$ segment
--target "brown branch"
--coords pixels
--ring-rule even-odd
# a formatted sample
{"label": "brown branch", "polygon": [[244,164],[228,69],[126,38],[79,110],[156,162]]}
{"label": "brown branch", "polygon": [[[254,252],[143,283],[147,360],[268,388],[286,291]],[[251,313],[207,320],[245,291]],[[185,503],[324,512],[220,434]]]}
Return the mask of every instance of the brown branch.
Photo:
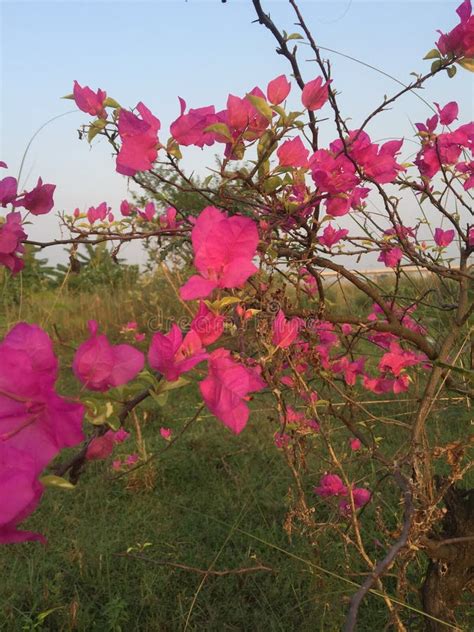
{"label": "brown branch", "polygon": [[122,557],[141,560],[147,562],[157,565],[170,567],[200,574],[206,576],[216,576],[241,575],[256,572],[276,572],[273,568],[261,564],[250,567],[246,567],[234,569],[217,570],[205,569],[200,568],[166,560],[158,560],[144,556],[140,554],[124,553],[116,553],[116,557]]}
{"label": "brown branch", "polygon": [[399,538],[390,548],[387,554],[376,566],[374,570],[367,578],[351,599],[350,606],[342,632],[353,632],[356,628],[357,618],[360,604],[372,587],[391,566],[400,552],[407,544],[414,515],[414,508],[412,494],[409,484],[400,472],[395,472],[394,477],[398,484],[404,490],[404,519],[403,528]]}

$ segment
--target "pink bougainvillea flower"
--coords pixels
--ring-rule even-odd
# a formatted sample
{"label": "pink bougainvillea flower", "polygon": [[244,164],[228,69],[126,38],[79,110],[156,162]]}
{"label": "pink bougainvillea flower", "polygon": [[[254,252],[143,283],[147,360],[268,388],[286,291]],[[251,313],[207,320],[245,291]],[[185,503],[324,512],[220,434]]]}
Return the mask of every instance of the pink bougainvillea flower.
{"label": "pink bougainvillea flower", "polygon": [[252,262],[259,241],[257,228],[255,222],[248,218],[240,216],[230,216],[214,207],[207,207],[201,213],[197,219],[192,231],[192,241],[194,253],[194,264],[200,274],[192,276],[180,290],[181,297],[185,300],[207,297],[215,288],[235,288],[242,287],[248,278],[258,270]]}
{"label": "pink bougainvillea flower", "polygon": [[43,538],[37,534],[16,533],[16,525],[34,510],[41,494],[42,487],[35,479],[62,448],[75,446],[83,440],[82,423],[84,412],[83,406],[62,398],[53,390],[58,374],[58,365],[49,336],[39,326],[20,323],[11,330],[0,344],[0,542],[10,542]]}
{"label": "pink bougainvillea flower", "polygon": [[90,390],[105,391],[111,388],[123,385],[134,379],[144,366],[144,354],[128,344],[111,345],[105,335],[98,335],[98,324],[94,321],[88,321],[88,327],[91,335],[89,339],[78,348],[74,357],[72,368],[77,378]]}
{"label": "pink bougainvillea flower", "polygon": [[93,224],[96,220],[105,221],[105,220],[110,209],[110,207],[108,207],[106,202],[103,202],[96,207],[89,207],[87,214],[87,218],[90,224]]}
{"label": "pink bougainvillea flower", "polygon": [[322,497],[337,496],[343,496],[347,494],[347,487],[343,483],[342,479],[337,475],[327,474],[322,476],[319,483],[319,486],[314,488],[314,493]]}
{"label": "pink bougainvillea flower", "polygon": [[298,273],[304,285],[304,289],[310,296],[314,296],[318,293],[318,289],[317,282],[313,275],[311,275],[306,267],[301,267]]}
{"label": "pink bougainvillea flower", "polygon": [[132,455],[128,455],[125,460],[125,465],[131,466],[136,464],[139,460],[139,455],[137,454],[130,454]]}
{"label": "pink bougainvillea flower", "polygon": [[155,333],[152,339],[148,355],[149,364],[155,370],[164,375],[165,379],[170,382],[178,380],[181,374],[189,371],[208,357],[208,355],[202,345],[201,338],[195,330],[191,329],[187,335],[183,339],[183,335],[179,327],[174,323],[167,335],[160,332]]}
{"label": "pink bougainvillea flower", "polygon": [[171,429],[163,427],[160,428],[160,433],[161,437],[167,441],[170,441],[171,439],[172,433]]}
{"label": "pink bougainvillea flower", "polygon": [[438,111],[439,117],[439,122],[443,125],[449,125],[455,121],[458,118],[459,108],[458,104],[454,101],[447,103],[442,109],[439,104],[435,102],[435,105]]}
{"label": "pink bougainvillea flower", "polygon": [[291,436],[285,433],[276,432],[274,435],[274,442],[275,446],[279,449],[283,449],[288,446],[291,441]]}
{"label": "pink bougainvillea flower", "polygon": [[[352,491],[352,495],[355,508],[356,510],[366,505],[370,500],[372,495],[370,491],[365,488],[354,488]],[[339,504],[339,508],[342,514],[349,514],[351,511],[351,504],[349,500],[341,500]]]}
{"label": "pink bougainvillea flower", "polygon": [[327,192],[332,194],[345,193],[355,187],[359,182],[354,165],[347,157],[342,154],[334,156],[329,150],[321,149],[314,153],[310,160],[310,165],[314,182],[322,192]]}
{"label": "pink bougainvillea flower", "polygon": [[96,94],[88,87],[81,87],[77,81],[74,81],[73,95],[75,103],[80,110],[93,116],[105,119],[107,115],[105,111],[104,102],[107,97],[106,92],[99,89]]}
{"label": "pink bougainvillea flower", "polygon": [[377,260],[384,263],[385,266],[394,268],[399,264],[403,256],[401,249],[397,247],[389,248],[391,247],[384,247],[381,252]]}
{"label": "pink bougainvillea flower", "polygon": [[390,343],[389,351],[382,356],[378,366],[379,370],[383,372],[389,371],[396,377],[400,376],[401,372],[406,368],[410,366],[415,366],[425,361],[426,357],[422,354],[417,354],[413,352],[402,349],[397,342]]}
{"label": "pink bougainvillea flower", "polygon": [[53,196],[56,186],[52,184],[43,184],[42,179],[39,177],[36,187],[30,191],[17,198],[12,204],[16,207],[24,207],[34,215],[42,215],[48,213],[53,208],[54,204]]}
{"label": "pink bougainvillea flower", "polygon": [[21,242],[27,238],[27,234],[23,230],[21,222],[21,215],[18,211],[7,214],[5,223],[0,224],[0,265],[5,265],[14,275],[24,268],[24,263],[20,256],[24,251],[24,247]]}
{"label": "pink bougainvillea flower", "polygon": [[346,229],[336,229],[329,223],[325,228],[322,235],[318,239],[319,243],[328,248],[331,248],[342,239],[343,239],[348,235],[349,231]]}
{"label": "pink bougainvillea flower", "polygon": [[277,153],[279,160],[279,165],[283,167],[289,166],[290,167],[308,167],[308,162],[309,150],[304,145],[300,137],[296,137],[293,139],[287,140],[278,148]]}
{"label": "pink bougainvillea flower", "polygon": [[195,109],[191,109],[185,115],[186,103],[180,96],[181,115],[171,124],[170,131],[172,136],[180,145],[187,146],[193,145],[199,147],[210,146],[216,141],[216,134],[212,132],[206,132],[205,130],[212,125],[218,122],[214,106],[208,106]]}
{"label": "pink bougainvillea flower", "polygon": [[467,175],[465,181],[464,179],[463,188],[468,191],[469,189],[474,188],[474,161],[465,162],[461,162],[457,164],[457,170],[462,173]]}
{"label": "pink bougainvillea flower", "polygon": [[357,451],[361,449],[362,445],[361,441],[358,438],[354,437],[349,440],[350,449],[353,451]]}
{"label": "pink bougainvillea flower", "polygon": [[37,479],[37,472],[34,461],[26,451],[16,449],[8,442],[0,442],[0,544],[28,541],[39,541],[46,543],[45,539],[41,534],[27,531],[18,531],[16,526],[35,510],[43,493],[43,487]]}
{"label": "pink bougainvillea flower", "polygon": [[474,227],[470,227],[468,231],[468,244],[470,247],[474,247]]}
{"label": "pink bougainvillea flower", "polygon": [[306,109],[313,111],[321,109],[325,104],[329,97],[329,82],[323,84],[323,77],[317,77],[317,78],[305,84],[301,97],[302,102]]}
{"label": "pink bougainvillea flower", "polygon": [[141,101],[136,107],[141,118],[133,113],[124,109],[120,110],[118,122],[118,131],[122,144],[116,159],[116,168],[119,173],[128,176],[133,176],[140,171],[148,171],[156,160],[158,149],[158,132],[160,128],[160,122]]}
{"label": "pink bougainvillea flower", "polygon": [[121,214],[125,217],[130,216],[135,207],[130,204],[127,200],[123,200],[120,205],[120,210]]}
{"label": "pink bougainvillea flower", "polygon": [[0,168],[8,168],[7,164],[3,161],[0,161]]}
{"label": "pink bougainvillea flower", "polygon": [[225,317],[210,310],[204,302],[200,301],[198,313],[196,315],[191,324],[191,329],[195,331],[201,340],[202,345],[206,346],[213,343],[223,334]]}
{"label": "pink bougainvillea flower", "polygon": [[117,431],[108,430],[104,435],[98,437],[94,437],[89,444],[86,453],[86,459],[91,460],[102,460],[108,458],[113,452],[114,447],[116,443],[122,443],[128,439],[130,435],[130,433],[121,428]]}
{"label": "pink bougainvillea flower", "polygon": [[434,234],[434,240],[437,246],[441,248],[444,248],[450,245],[454,238],[455,233],[454,229],[448,230],[444,230],[440,228],[436,228]]}
{"label": "pink bougainvillea flower", "polygon": [[470,0],[464,0],[464,2],[458,7],[456,11],[460,19],[460,23],[449,32],[445,34],[440,32],[440,38],[436,44],[440,52],[444,55],[453,54],[457,56],[463,56],[470,58],[474,56],[474,16],[471,15],[472,9]]}
{"label": "pink bougainvillea flower", "polygon": [[179,227],[181,223],[176,220],[177,212],[174,207],[168,207],[165,212],[165,214],[160,216],[159,219],[160,227],[167,230],[173,230]]}
{"label": "pink bougainvillea flower", "polygon": [[17,180],[13,177],[9,176],[0,180],[0,206],[5,207],[16,199],[17,195]]}
{"label": "pink bougainvillea flower", "polygon": [[156,212],[155,206],[153,202],[148,202],[145,207],[143,211],[138,211],[139,214],[142,219],[146,221],[152,221],[155,216]]}
{"label": "pink bougainvillea flower", "polygon": [[291,84],[287,79],[285,75],[280,75],[268,83],[267,90],[267,97],[269,102],[274,105],[278,105],[284,101],[287,97],[290,92],[291,88]]}
{"label": "pink bougainvillea flower", "polygon": [[209,368],[207,377],[200,384],[200,390],[204,401],[209,410],[232,431],[237,434],[241,432],[247,423],[249,415],[249,409],[247,404],[249,393],[259,391],[265,388],[266,384],[255,369],[247,367],[233,360],[229,351],[220,347],[210,355],[208,364]]}
{"label": "pink bougainvillea flower", "polygon": [[286,318],[284,312],[280,309],[272,324],[272,344],[279,348],[285,348],[291,345],[296,339],[302,324],[301,319],[296,317],[290,320]]}

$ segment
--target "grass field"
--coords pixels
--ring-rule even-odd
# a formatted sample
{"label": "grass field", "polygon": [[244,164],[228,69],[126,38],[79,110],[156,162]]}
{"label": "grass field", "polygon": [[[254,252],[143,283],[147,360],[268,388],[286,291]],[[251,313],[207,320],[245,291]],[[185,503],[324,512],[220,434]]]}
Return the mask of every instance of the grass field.
{"label": "grass field", "polygon": [[[289,529],[288,510],[291,505],[291,475],[272,439],[275,428],[268,418],[275,415],[265,397],[255,397],[250,426],[237,438],[204,411],[176,443],[169,447],[159,433],[160,426],[170,427],[176,436],[200,405],[193,385],[169,393],[168,402],[161,409],[147,402],[136,416],[148,456],[155,455],[150,464],[120,478],[106,462],[90,462],[74,491],[48,489],[40,508],[23,526],[42,531],[50,540],[47,547],[31,543],[1,548],[0,630],[103,631],[293,631],[340,631],[348,600],[367,569],[358,562],[347,566],[340,539],[324,529],[313,543],[296,530]],[[75,296],[57,293],[27,296],[4,311],[2,330],[20,318],[44,324],[55,338],[65,368],[70,361],[71,347],[85,337],[85,320],[92,317],[108,324],[113,339],[122,323],[134,319],[144,324],[154,307],[148,301],[105,294]],[[368,551],[377,558],[389,543],[376,528],[376,507],[381,505],[394,519],[400,511],[389,483],[381,485],[362,519]],[[431,431],[446,441],[456,438],[460,418],[469,414],[462,404],[438,408]],[[382,599],[370,595],[361,611],[360,632],[383,630],[387,619]],[[326,465],[316,437],[303,482],[309,492]],[[423,631],[423,619],[415,610],[421,606],[416,599],[402,612],[409,632]],[[356,458],[353,465],[354,478],[360,480],[374,467],[369,460]],[[117,451],[124,454],[136,451],[137,428],[133,416],[128,421],[133,437]],[[334,509],[314,496],[315,515],[324,523]],[[386,405],[390,415],[408,418],[410,403]],[[232,570],[264,565],[262,570],[240,574],[214,575],[197,572]],[[411,569],[413,585],[419,585],[426,561]],[[64,371],[60,391],[73,392],[76,387]],[[396,429],[385,440],[396,448],[400,440]],[[347,444],[347,431],[340,430],[340,445]]]}

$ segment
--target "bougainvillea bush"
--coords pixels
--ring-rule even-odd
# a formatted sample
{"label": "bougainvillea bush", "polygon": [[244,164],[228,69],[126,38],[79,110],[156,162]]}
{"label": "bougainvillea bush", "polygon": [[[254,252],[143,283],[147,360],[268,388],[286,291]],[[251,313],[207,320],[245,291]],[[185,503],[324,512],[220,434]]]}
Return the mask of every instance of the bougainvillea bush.
{"label": "bougainvillea bush", "polygon": [[[415,155],[393,129],[393,139],[379,142],[370,137],[371,122],[407,92],[416,92],[440,74],[468,73],[474,69],[474,21],[469,0],[459,5],[452,29],[438,34],[434,47],[425,57],[430,68],[385,100],[356,125],[338,105],[337,81],[294,0],[290,0],[301,33],[289,35],[279,29],[258,0],[253,0],[257,20],[273,34],[292,74],[277,77],[243,95],[229,95],[223,110],[211,105],[189,107],[180,97],[180,110],[168,131],[142,101],[129,111],[105,91],[74,83],[70,97],[84,114],[83,133],[91,144],[98,135],[108,140],[114,152],[116,171],[142,187],[147,203],[125,200],[114,210],[106,202],[60,214],[73,267],[79,245],[110,244],[115,258],[123,243],[139,239],[170,255],[176,251],[192,262],[192,272],[175,288],[184,317],[153,332],[138,331],[137,322],[123,324],[128,343],[113,344],[95,320],[88,323],[89,335],[74,351],[72,370],[77,386],[74,398],[57,392],[58,362],[50,336],[36,324],[17,323],[0,343],[0,402],[2,430],[0,449],[0,541],[5,544],[35,540],[45,543],[46,535],[22,529],[22,522],[36,510],[48,485],[80,484],[80,475],[90,461],[112,459],[117,445],[127,439],[130,414],[148,399],[162,406],[164,395],[191,383],[205,407],[219,423],[238,435],[254,422],[250,400],[262,398],[268,407],[274,446],[294,480],[285,528],[303,533],[317,550],[319,535],[327,529],[343,546],[348,562],[361,569],[347,613],[345,630],[355,629],[360,604],[369,592],[379,597],[395,630],[407,630],[405,602],[422,589],[421,606],[429,629],[455,628],[455,608],[473,580],[474,511],[466,477],[470,469],[468,427],[458,423],[453,441],[439,445],[433,437],[432,418],[441,400],[468,407],[472,392],[471,317],[473,313],[470,255],[474,252],[472,213],[474,122],[458,124],[463,117],[453,94],[445,104],[429,103],[430,117],[414,124]],[[39,180],[31,191],[18,191],[16,178],[6,175],[0,182],[0,201],[5,210],[0,230],[0,262],[13,276],[22,271],[25,243],[45,248],[59,244],[35,242],[28,235],[27,217],[52,212],[56,185]],[[221,158],[209,178],[197,184],[181,165],[187,147],[212,147]],[[169,186],[197,195],[202,203],[191,213],[167,203]],[[301,69],[297,44],[302,39],[311,49],[315,61]],[[423,586],[412,584],[410,572],[423,560],[429,561]],[[387,270],[388,285],[366,273],[375,262]],[[375,544],[366,537],[366,521],[375,521],[379,538]],[[421,291],[412,274],[431,278],[430,290]],[[328,288],[328,278],[336,279],[340,289],[336,301]],[[287,108],[288,94],[298,93],[298,111]],[[409,415],[396,414],[399,402],[411,402]],[[170,428],[161,428],[161,436],[170,443],[177,440]],[[133,457],[125,464],[113,459],[114,470],[134,467]],[[334,139],[323,146],[319,132],[323,127]],[[388,494],[398,499],[396,512],[383,499]],[[50,465],[64,448],[76,448],[70,453]],[[376,403],[389,403],[382,413],[374,413]],[[401,201],[409,199],[412,212],[403,212]]]}

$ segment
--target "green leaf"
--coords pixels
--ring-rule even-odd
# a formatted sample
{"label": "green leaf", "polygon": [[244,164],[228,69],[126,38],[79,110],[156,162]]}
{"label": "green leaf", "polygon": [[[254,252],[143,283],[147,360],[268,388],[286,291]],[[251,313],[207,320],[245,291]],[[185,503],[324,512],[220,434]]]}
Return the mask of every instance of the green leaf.
{"label": "green leaf", "polygon": [[300,40],[305,38],[300,34],[295,32],[289,35],[287,35],[285,39],[288,41],[291,40]]}
{"label": "green leaf", "polygon": [[447,68],[447,73],[449,77],[449,78],[453,78],[456,74],[457,70],[456,66],[453,65],[453,66]]}
{"label": "green leaf", "polygon": [[228,296],[213,302],[205,301],[206,304],[212,311],[217,312],[226,307],[233,304],[239,303],[241,300],[239,297]]}
{"label": "green leaf", "polygon": [[277,176],[272,176],[265,181],[263,185],[263,190],[264,188],[265,193],[271,193],[281,186],[282,182],[281,178]]}
{"label": "green leaf", "polygon": [[115,109],[120,108],[121,108],[120,104],[117,101],[110,97],[107,97],[104,101],[104,106],[107,107],[111,107]]}
{"label": "green leaf", "polygon": [[273,113],[272,109],[265,99],[256,95],[248,94],[247,93],[246,97],[257,110],[261,114],[270,122],[272,121]]}
{"label": "green leaf", "polygon": [[162,393],[157,393],[152,390],[150,390],[150,395],[157,405],[161,407],[165,405],[166,405],[168,398],[168,391],[166,391]]}
{"label": "green leaf", "polygon": [[107,123],[107,121],[103,119],[97,119],[90,125],[87,138],[89,143],[91,143],[91,142],[96,135],[100,133],[100,131],[104,129]]}
{"label": "green leaf", "polygon": [[39,479],[42,484],[47,487],[51,487],[63,489],[70,490],[74,489],[75,487],[71,482],[59,476],[53,475],[45,475]]}
{"label": "green leaf", "polygon": [[229,129],[227,125],[223,123],[215,123],[205,128],[203,132],[213,132],[218,134],[230,141],[233,141],[232,136]]}
{"label": "green leaf", "polygon": [[74,96],[73,94],[70,94],[66,95],[60,98],[64,99],[73,100],[74,100]]}
{"label": "green leaf", "polygon": [[441,55],[440,54],[439,50],[435,48],[433,48],[425,55],[423,59],[425,60],[434,59],[439,59]]}
{"label": "green leaf", "polygon": [[162,382],[157,392],[161,395],[163,393],[180,388],[190,383],[188,379],[181,377],[177,380],[172,382]]}
{"label": "green leaf", "polygon": [[438,59],[433,62],[431,66],[431,72],[435,72],[439,70],[441,67],[443,63],[442,60]]}

